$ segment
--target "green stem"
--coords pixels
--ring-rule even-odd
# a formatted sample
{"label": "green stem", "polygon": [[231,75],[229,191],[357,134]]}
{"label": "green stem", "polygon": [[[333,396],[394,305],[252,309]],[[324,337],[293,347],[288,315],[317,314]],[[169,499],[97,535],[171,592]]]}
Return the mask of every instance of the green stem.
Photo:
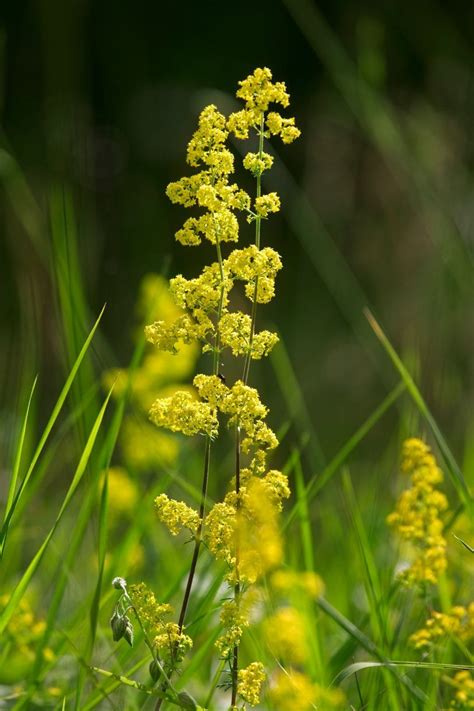
{"label": "green stem", "polygon": [[[250,368],[252,350],[256,324],[257,301],[258,287],[258,274],[255,279],[251,315],[251,325],[249,339],[249,347],[245,359],[242,379],[245,385],[248,381]],[[261,116],[259,134],[259,139],[258,158],[262,159],[264,143],[264,115],[262,111]],[[261,238],[261,216],[257,213],[255,219],[255,246],[260,250]],[[257,173],[256,198],[261,197],[261,173]]]}
{"label": "green stem", "polygon": [[[206,511],[207,491],[210,468],[210,459],[212,439],[207,434],[205,446],[204,466],[199,511],[200,522],[194,538],[194,548],[189,572],[178,621],[179,633],[181,634],[183,629],[188,606],[194,581],[201,544]],[[216,247],[221,279],[220,295],[217,314],[216,325],[216,331],[214,345],[213,368],[213,375],[218,375],[219,371],[220,349],[220,338],[218,329],[218,325],[222,314],[225,291],[224,280],[225,282],[225,275],[220,242],[217,236],[216,243]],[[162,705],[163,699],[158,699],[155,707],[155,711],[159,711]],[[167,686],[162,684],[162,690],[166,691]],[[166,677],[165,682],[169,683]]]}
{"label": "green stem", "polygon": [[[245,359],[242,380],[245,385],[248,383],[250,369],[252,349],[256,323],[258,284],[258,274],[255,281],[251,313],[251,323],[248,350]],[[237,513],[240,506],[239,496],[240,494],[240,456],[241,452],[240,433],[240,426],[236,425],[236,453],[235,490],[237,495],[236,499]],[[237,698],[238,674],[239,646],[235,645],[233,651],[232,667],[231,671],[232,683],[232,695],[231,704],[233,708],[236,704]],[[239,605],[239,601],[241,592],[239,578],[239,560],[238,519],[237,517],[236,564],[237,581],[234,588],[234,598],[237,608]],[[264,114],[262,111],[260,121],[259,137],[258,158],[262,159],[264,143]],[[261,216],[256,213],[255,222],[255,246],[260,250],[261,236]],[[261,195],[261,173],[257,174],[256,196],[258,199]]]}
{"label": "green stem", "polygon": [[[234,598],[237,608],[239,604],[240,592],[239,572],[240,556],[239,533],[239,519],[240,497],[240,456],[241,452],[240,437],[240,427],[238,424],[236,428],[235,467],[235,490],[237,495],[236,500],[237,517],[236,536],[236,547],[235,566],[237,581],[234,587]],[[235,645],[233,651],[233,655],[231,675],[232,677],[232,695],[231,704],[232,708],[236,705],[237,697],[239,646]]]}

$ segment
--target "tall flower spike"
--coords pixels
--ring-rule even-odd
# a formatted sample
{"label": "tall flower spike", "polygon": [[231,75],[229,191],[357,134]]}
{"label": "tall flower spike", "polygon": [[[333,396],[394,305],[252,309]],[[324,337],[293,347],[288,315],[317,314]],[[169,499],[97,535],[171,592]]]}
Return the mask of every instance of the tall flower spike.
{"label": "tall flower spike", "polygon": [[411,487],[401,493],[395,509],[387,518],[387,523],[394,528],[402,539],[410,544],[415,553],[414,561],[401,574],[402,580],[408,585],[423,583],[436,583],[446,568],[446,541],[443,535],[444,525],[439,515],[448,508],[448,503],[444,494],[434,487],[443,480],[443,476],[429,447],[423,441],[413,438],[403,442],[401,470],[411,477]]}
{"label": "tall flower spike", "polygon": [[[276,276],[282,266],[280,256],[273,248],[260,246],[261,222],[280,209],[280,199],[276,193],[261,194],[261,175],[272,167],[273,157],[263,150],[264,139],[277,134],[287,143],[299,135],[292,118],[286,119],[268,108],[273,103],[287,108],[290,99],[282,82],[273,82],[270,70],[263,67],[242,81],[236,95],[245,102],[243,110],[226,119],[213,104],[201,111],[197,128],[188,145],[187,161],[197,172],[169,184],[167,194],[172,202],[201,211],[187,219],[175,235],[178,242],[190,246],[199,245],[204,238],[216,248],[216,260],[193,279],[178,275],[170,281],[170,292],[181,313],[173,322],[157,321],[146,329],[146,337],[160,349],[175,353],[184,345],[199,341],[203,351],[213,353],[211,374],[197,374],[193,382],[197,397],[187,391],[178,391],[169,397],[156,400],[149,414],[154,424],[188,435],[205,434],[205,459],[199,511],[195,511],[184,502],[171,500],[164,493],[155,500],[157,515],[174,536],[186,528],[194,536],[194,552],[178,622],[155,636],[155,646],[161,652],[167,633],[170,660],[177,645],[184,647],[183,627],[196,569],[201,540],[205,540],[210,553],[227,564],[227,582],[234,587],[234,599],[223,604],[221,615],[223,631],[216,646],[228,664],[232,680],[231,708],[236,708],[238,695],[246,704],[257,705],[265,673],[259,661],[239,671],[238,650],[242,635],[249,622],[247,607],[250,597],[249,586],[282,562],[282,544],[278,524],[282,502],[290,493],[286,476],[276,470],[267,471],[267,453],[278,445],[278,440],[266,422],[268,410],[256,389],[248,385],[250,361],[267,356],[278,340],[277,335],[267,330],[256,331],[256,304],[268,303],[274,297]],[[222,417],[234,429],[236,438],[236,470],[232,490],[206,514],[211,442],[218,434]],[[247,137],[254,128],[258,138],[258,151],[245,156],[244,167],[256,177],[257,187],[254,201],[230,179],[234,169],[234,159],[226,144],[230,131],[240,138]],[[255,227],[255,244],[223,254],[226,243],[237,241],[240,234],[236,211],[243,211]],[[232,384],[224,381],[221,370],[225,352],[243,360],[243,376]],[[240,285],[250,303],[250,313],[231,310],[231,290]],[[241,455],[247,459],[243,467],[240,463]],[[166,673],[175,672],[172,663]]]}

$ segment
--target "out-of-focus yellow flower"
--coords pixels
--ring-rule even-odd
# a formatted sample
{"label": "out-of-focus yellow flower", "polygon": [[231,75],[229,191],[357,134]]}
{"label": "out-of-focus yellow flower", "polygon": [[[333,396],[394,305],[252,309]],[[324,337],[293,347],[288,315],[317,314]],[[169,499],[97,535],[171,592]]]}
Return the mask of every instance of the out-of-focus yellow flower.
{"label": "out-of-focus yellow flower", "polygon": [[285,664],[293,665],[303,665],[308,659],[309,653],[309,649],[307,637],[307,626],[304,618],[296,608],[287,606],[279,609],[273,615],[266,619],[263,626],[265,641],[271,652]]}
{"label": "out-of-focus yellow flower", "polygon": [[235,492],[228,493],[223,503],[216,503],[207,516],[205,522],[205,540],[210,550],[216,558],[227,562],[229,569],[226,578],[232,585],[238,582],[255,583],[259,578],[274,568],[282,561],[282,542],[278,524],[279,507],[262,479],[253,477],[241,488],[238,500]]}
{"label": "out-of-focus yellow flower", "polygon": [[271,584],[276,593],[286,594],[298,591],[302,591],[312,598],[316,598],[322,595],[324,591],[324,583],[320,576],[315,573],[310,571],[300,572],[292,570],[281,569],[274,572],[271,577]]}
{"label": "out-of-focus yellow flower", "polygon": [[446,568],[446,541],[443,535],[444,525],[439,515],[448,508],[447,498],[434,486],[442,481],[443,476],[429,447],[419,439],[409,439],[404,443],[402,451],[402,471],[411,477],[411,487],[402,492],[397,503],[395,511],[388,516],[387,521],[397,532],[401,538],[411,544],[415,551],[415,558],[408,568],[401,573],[402,580],[408,585],[419,583],[436,583]]}
{"label": "out-of-focus yellow flower", "polygon": [[454,697],[451,701],[449,708],[458,710],[469,709],[474,709],[474,679],[471,671],[464,670],[457,673],[453,678],[451,682],[457,688]]}
{"label": "out-of-focus yellow flower", "polygon": [[[0,670],[0,683],[10,684],[22,681],[28,673],[35,659],[37,645],[46,628],[45,620],[37,617],[30,602],[27,598],[23,598],[20,602],[5,631],[2,635],[2,650],[9,649],[8,664],[3,664]],[[51,648],[47,647],[42,651],[45,661],[54,661],[55,655]],[[9,595],[0,595],[0,612],[5,608],[9,601]]]}
{"label": "out-of-focus yellow flower", "polygon": [[456,637],[464,642],[468,642],[474,639],[474,602],[471,602],[467,607],[461,606],[455,606],[447,613],[443,613],[436,611],[432,612],[424,627],[412,634],[410,638],[410,643],[416,648],[429,647],[448,637]]}
{"label": "out-of-focus yellow flower", "polygon": [[[134,416],[125,416],[120,438],[120,442],[126,465],[141,470],[170,465],[175,462],[179,452],[179,443],[173,435],[158,431],[148,423],[148,411],[156,398],[169,396],[178,389],[178,385],[192,373],[199,353],[198,342],[188,338],[188,344],[182,346],[176,354],[152,348],[148,346],[140,366],[132,371],[120,368],[108,370],[103,375],[104,387],[109,388],[114,384],[113,397],[120,397],[128,388],[130,400],[137,410]],[[163,319],[159,323],[184,317],[183,311],[170,294],[168,281],[156,274],[149,274],[142,279],[137,306],[137,314],[141,323],[151,319]],[[194,394],[193,388],[181,385],[181,389]]]}
{"label": "out-of-focus yellow flower", "polygon": [[151,469],[157,466],[171,466],[176,460],[179,453],[179,443],[176,437],[158,429],[146,420],[136,417],[125,417],[122,428],[120,442],[124,458],[131,468],[139,470]]}
{"label": "out-of-focus yellow flower", "polygon": [[340,689],[326,689],[317,684],[313,683],[307,675],[293,670],[288,672],[280,669],[272,679],[269,695],[272,706],[276,711],[307,711],[315,707],[320,711],[334,711],[342,708],[346,698]]}
{"label": "out-of-focus yellow flower", "polygon": [[117,518],[127,514],[131,514],[136,510],[139,494],[136,483],[131,478],[125,468],[116,466],[108,468],[108,491],[109,507],[112,517]]}

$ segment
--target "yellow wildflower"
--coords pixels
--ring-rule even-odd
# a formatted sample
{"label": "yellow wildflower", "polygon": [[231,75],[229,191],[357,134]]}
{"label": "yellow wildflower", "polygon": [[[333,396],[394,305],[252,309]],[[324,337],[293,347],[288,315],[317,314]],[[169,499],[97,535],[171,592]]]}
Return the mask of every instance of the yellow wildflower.
{"label": "yellow wildflower", "polygon": [[179,391],[170,397],[157,399],[150,410],[150,419],[158,426],[190,436],[200,433],[206,434],[212,437],[217,436],[218,428],[218,422],[215,412],[208,403],[198,401],[187,392]]}
{"label": "yellow wildflower", "polygon": [[459,672],[453,677],[452,682],[457,689],[454,696],[450,704],[450,709],[474,709],[474,679],[471,671],[467,670],[464,670]]}
{"label": "yellow wildflower", "polygon": [[272,71],[266,67],[255,69],[253,73],[239,83],[240,88],[236,91],[236,96],[246,102],[246,109],[257,109],[261,111],[266,111],[270,103],[279,103],[284,107],[289,106],[289,97],[284,83],[280,82],[272,83]]}
{"label": "yellow wildflower", "polygon": [[431,646],[447,637],[456,637],[464,642],[468,642],[474,639],[474,601],[466,607],[462,606],[455,606],[447,613],[443,613],[433,610],[424,627],[412,634],[410,638],[410,643],[417,649]]}
{"label": "yellow wildflower", "polygon": [[387,521],[398,533],[402,539],[409,542],[415,548],[416,556],[408,569],[404,570],[401,576],[407,585],[424,582],[435,583],[446,568],[446,541],[443,535],[444,526],[439,514],[447,509],[448,504],[445,496],[433,487],[442,480],[442,474],[428,446],[419,439],[409,439],[404,443],[402,453],[402,471],[410,475],[412,486],[400,495],[395,511],[388,516]]}
{"label": "yellow wildflower", "polygon": [[[239,312],[230,312],[223,315],[219,323],[220,340],[222,347],[229,347],[235,357],[244,356],[249,352],[250,345],[251,323],[250,315]],[[259,359],[268,355],[274,346],[279,341],[277,334],[267,331],[262,331],[258,333],[254,333],[250,353],[252,359]]]}
{"label": "yellow wildflower", "polygon": [[167,655],[174,660],[181,660],[187,652],[192,648],[193,642],[190,637],[179,630],[179,626],[175,623],[169,622],[163,625],[159,633],[154,636],[153,643],[155,648],[162,656]]}
{"label": "yellow wildflower", "polygon": [[316,598],[323,594],[324,590],[324,584],[320,576],[315,573],[310,571],[302,572],[281,569],[273,573],[271,577],[271,584],[274,590],[279,593],[286,594],[296,591],[303,591],[312,598]]}
{"label": "yellow wildflower", "polygon": [[288,144],[292,142],[301,135],[300,131],[295,125],[295,118],[284,118],[279,114],[275,112],[270,112],[266,119],[266,125],[271,135],[279,135],[281,138],[283,143]]}
{"label": "yellow wildflower", "polygon": [[[280,563],[282,555],[282,544],[277,520],[278,509],[262,480],[253,478],[241,487],[239,497],[234,491],[227,494],[223,503],[215,504],[206,517],[204,538],[209,549],[217,559],[225,561],[230,568],[226,578],[232,585],[239,581],[253,583],[260,577]],[[239,552],[237,566],[237,547]]]}
{"label": "yellow wildflower", "polygon": [[236,519],[236,508],[224,501],[213,506],[207,515],[205,521],[204,537],[207,545],[212,554],[219,560],[224,560],[229,566],[233,566],[235,562],[235,541]]}
{"label": "yellow wildflower", "polygon": [[309,653],[309,649],[307,637],[307,627],[303,616],[293,607],[283,607],[278,610],[264,622],[263,628],[266,643],[271,652],[285,663],[291,665],[303,665],[308,659]]}
{"label": "yellow wildflower", "polygon": [[221,271],[218,262],[214,262],[204,268],[200,276],[194,279],[187,279],[180,275],[170,280],[170,291],[176,303],[184,309],[188,309],[194,314],[198,309],[207,312],[216,311],[223,294],[223,305],[225,306],[228,301],[228,294],[233,285],[232,279],[225,277],[223,281]]}
{"label": "yellow wildflower", "polygon": [[154,646],[161,656],[167,656],[171,659],[181,659],[192,646],[192,641],[189,636],[180,631],[177,624],[165,621],[173,610],[169,604],[158,603],[154,594],[143,582],[129,586],[128,593],[138,616],[148,635],[153,641]]}
{"label": "yellow wildflower", "polygon": [[255,176],[261,175],[264,171],[270,169],[273,164],[273,157],[265,152],[262,151],[261,154],[254,153],[248,152],[244,158],[243,163],[244,167],[248,170]]}
{"label": "yellow wildflower", "polygon": [[334,711],[341,708],[345,702],[345,697],[341,689],[326,689],[314,683],[304,674],[293,670],[289,673],[281,669],[272,680],[269,697],[275,711],[307,711],[315,707],[321,711]]}
{"label": "yellow wildflower", "polygon": [[246,281],[245,290],[246,296],[252,301],[254,297],[256,280],[258,281],[257,296],[257,303],[267,303],[273,298],[275,289],[275,278],[282,265],[279,254],[271,248],[267,247],[260,250],[254,245],[247,248],[232,251],[225,263],[233,279]]}
{"label": "yellow wildflower", "polygon": [[166,494],[162,494],[155,498],[155,510],[160,521],[165,524],[173,535],[178,535],[184,528],[188,529],[191,533],[195,534],[200,522],[199,514],[193,509],[183,502],[170,499]]}
{"label": "yellow wildflower", "polygon": [[110,467],[108,470],[108,491],[109,505],[112,516],[119,517],[125,514],[130,514],[134,511],[138,501],[138,489],[136,484],[130,477],[126,469],[122,467]]}
{"label": "yellow wildflower", "polygon": [[216,646],[220,653],[223,659],[227,659],[232,655],[234,647],[239,644],[245,627],[248,627],[249,623],[247,606],[243,604],[243,597],[241,594],[238,604],[236,600],[226,600],[221,607],[220,619],[225,631],[216,641]]}
{"label": "yellow wildflower", "polygon": [[260,701],[261,688],[266,677],[263,664],[259,662],[254,662],[245,668],[238,671],[238,683],[237,690],[242,699],[252,706],[257,705]]}
{"label": "yellow wildflower", "polygon": [[274,568],[281,562],[283,551],[278,522],[278,509],[263,481],[257,478],[253,478],[241,489],[240,500],[240,506],[237,513],[237,537],[239,548],[239,559],[237,569],[235,573],[238,579],[252,583]]}
{"label": "yellow wildflower", "polygon": [[274,192],[263,195],[255,199],[255,210],[257,214],[264,218],[268,217],[269,213],[278,212],[280,209],[280,205],[281,205],[279,196]]}

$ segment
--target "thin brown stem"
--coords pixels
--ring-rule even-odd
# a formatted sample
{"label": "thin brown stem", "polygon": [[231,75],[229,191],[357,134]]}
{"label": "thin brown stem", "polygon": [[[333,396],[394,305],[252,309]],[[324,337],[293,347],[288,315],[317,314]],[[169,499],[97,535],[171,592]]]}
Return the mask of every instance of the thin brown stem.
{"label": "thin brown stem", "polygon": [[207,496],[207,487],[209,478],[210,462],[211,438],[207,435],[206,442],[204,468],[200,506],[199,510],[200,522],[195,535],[195,542],[193,554],[185,591],[180,612],[178,624],[180,634],[182,631],[183,627],[196,569],[200,546],[201,545],[205,511],[205,504]]}
{"label": "thin brown stem", "polygon": [[[182,603],[178,620],[179,633],[181,634],[183,629],[187,610],[194,581],[202,539],[202,535],[206,510],[207,492],[210,468],[210,459],[212,439],[208,434],[206,438],[204,461],[204,466],[199,511],[200,522],[195,534],[193,554]],[[220,347],[220,340],[218,326],[222,314],[225,290],[224,281],[225,277],[222,257],[219,239],[217,239],[216,244],[217,255],[219,264],[221,280],[220,296],[218,306],[216,331],[214,345],[213,374],[217,375],[219,371]],[[158,699],[155,707],[155,711],[160,711],[163,699]],[[167,684],[162,686],[162,690],[166,690]],[[174,670],[173,669],[169,671],[170,677]]]}

